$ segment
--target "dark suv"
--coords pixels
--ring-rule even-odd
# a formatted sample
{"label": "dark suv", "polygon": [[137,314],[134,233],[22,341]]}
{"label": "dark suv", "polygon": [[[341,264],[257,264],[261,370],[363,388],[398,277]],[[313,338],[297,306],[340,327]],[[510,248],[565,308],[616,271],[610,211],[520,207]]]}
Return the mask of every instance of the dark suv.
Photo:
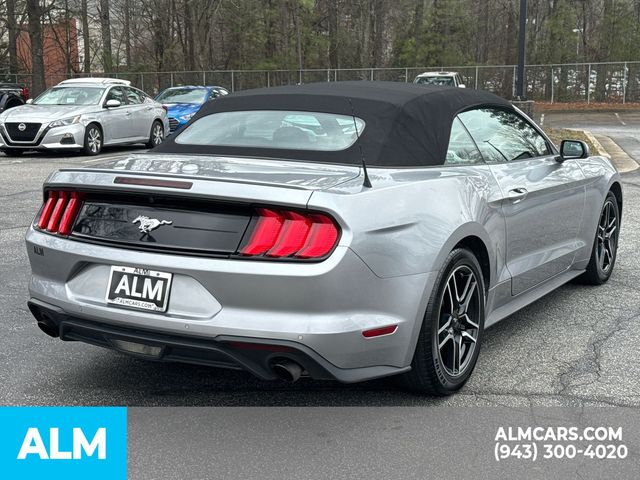
{"label": "dark suv", "polygon": [[29,98],[29,89],[19,84],[11,83],[4,83],[0,82],[0,112],[16,106],[23,105]]}

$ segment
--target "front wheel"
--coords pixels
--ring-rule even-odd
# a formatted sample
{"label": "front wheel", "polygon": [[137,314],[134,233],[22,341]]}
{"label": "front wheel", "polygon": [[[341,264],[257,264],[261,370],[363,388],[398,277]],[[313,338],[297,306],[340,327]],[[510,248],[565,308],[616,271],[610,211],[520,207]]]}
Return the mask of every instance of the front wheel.
{"label": "front wheel", "polygon": [[95,124],[91,124],[87,126],[85,131],[83,153],[86,155],[92,156],[97,155],[101,152],[103,144],[102,133],[101,129]]}
{"label": "front wheel", "polygon": [[606,282],[610,277],[614,268],[617,256],[618,238],[620,223],[620,214],[617,199],[613,193],[609,192],[602,207],[597,227],[590,260],[585,271],[577,280],[580,283],[592,285],[600,285]]}
{"label": "front wheel", "polygon": [[411,370],[402,376],[401,380],[405,387],[416,392],[438,395],[449,395],[460,389],[466,382],[474,369],[479,353],[484,324],[485,291],[484,282],[479,263],[473,253],[463,247],[451,251],[437,279],[429,300],[411,366]]}
{"label": "front wheel", "polygon": [[152,148],[159,145],[163,142],[164,138],[164,128],[161,122],[155,120],[151,129],[149,140],[146,144],[147,148]]}

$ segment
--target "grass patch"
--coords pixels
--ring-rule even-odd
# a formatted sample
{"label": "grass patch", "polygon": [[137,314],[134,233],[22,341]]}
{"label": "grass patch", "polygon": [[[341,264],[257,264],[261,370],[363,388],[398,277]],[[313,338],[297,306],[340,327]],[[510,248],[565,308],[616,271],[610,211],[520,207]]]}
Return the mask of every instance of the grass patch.
{"label": "grass patch", "polygon": [[585,142],[589,147],[590,151],[594,154],[598,154],[599,150],[596,145],[594,145],[584,132],[580,130],[560,129],[556,128],[544,127],[543,129],[559,150],[561,140],[580,140]]}

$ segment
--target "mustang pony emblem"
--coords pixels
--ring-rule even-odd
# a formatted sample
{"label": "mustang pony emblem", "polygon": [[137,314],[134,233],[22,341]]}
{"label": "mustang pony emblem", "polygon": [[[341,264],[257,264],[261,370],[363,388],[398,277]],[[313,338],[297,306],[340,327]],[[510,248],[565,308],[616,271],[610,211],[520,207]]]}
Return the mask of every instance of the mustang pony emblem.
{"label": "mustang pony emblem", "polygon": [[139,223],[139,230],[143,233],[147,234],[162,225],[169,225],[173,223],[172,221],[152,219],[147,216],[140,215],[131,222],[134,223]]}

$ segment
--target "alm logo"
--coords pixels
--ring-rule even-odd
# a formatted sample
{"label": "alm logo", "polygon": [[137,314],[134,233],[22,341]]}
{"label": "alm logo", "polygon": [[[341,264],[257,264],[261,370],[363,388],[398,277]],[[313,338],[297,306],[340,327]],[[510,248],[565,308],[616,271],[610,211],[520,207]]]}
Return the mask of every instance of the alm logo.
{"label": "alm logo", "polygon": [[0,407],[0,480],[33,479],[56,479],[127,480],[127,409],[123,407],[47,407]]}
{"label": "alm logo", "polygon": [[18,460],[25,460],[30,455],[37,455],[42,460],[81,460],[83,456],[92,457],[97,451],[97,458],[100,460],[106,460],[107,456],[106,449],[106,428],[102,427],[98,428],[95,434],[89,442],[82,429],[76,427],[72,429],[72,450],[68,451],[60,450],[60,433],[58,428],[49,428],[48,449],[37,427],[30,427],[27,431],[17,457]]}

